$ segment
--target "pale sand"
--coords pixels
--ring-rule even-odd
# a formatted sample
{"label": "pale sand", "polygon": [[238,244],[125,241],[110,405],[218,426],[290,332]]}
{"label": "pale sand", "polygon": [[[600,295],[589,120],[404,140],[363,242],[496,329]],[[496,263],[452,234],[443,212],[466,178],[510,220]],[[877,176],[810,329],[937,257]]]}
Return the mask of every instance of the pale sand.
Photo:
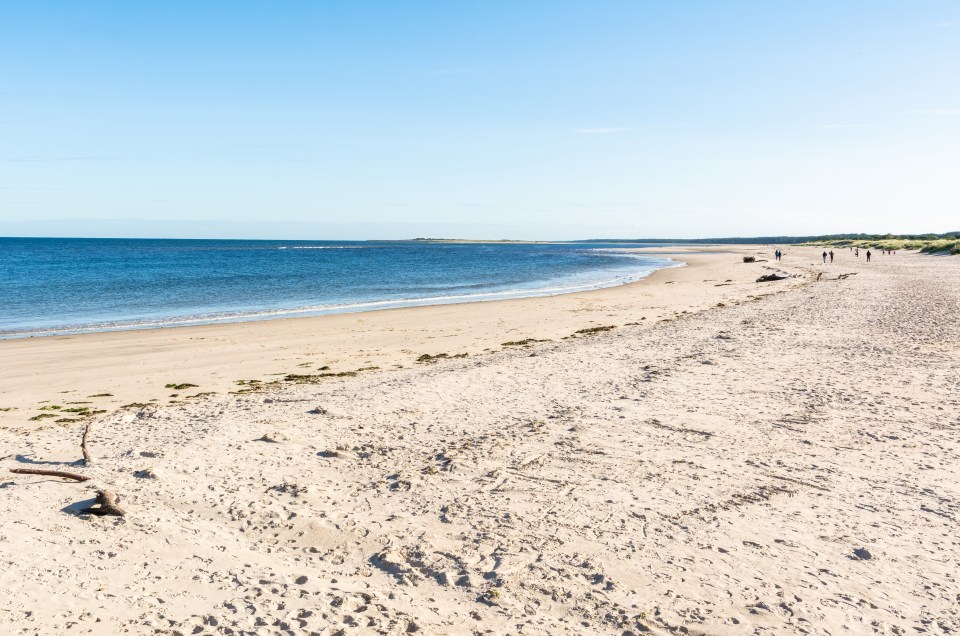
{"label": "pale sand", "polygon": [[[89,485],[12,474],[0,477],[0,633],[431,633],[754,633],[946,633],[959,630],[960,486],[960,258],[878,254],[870,265],[841,250],[835,265],[819,266],[819,250],[789,248],[782,270],[800,277],[762,285],[751,281],[776,263],[742,264],[737,253],[684,257],[692,266],[658,273],[641,284],[571,296],[236,325],[0,343],[5,407],[0,444],[1,469],[27,466],[82,471],[120,495],[127,518],[89,518],[70,513],[92,497]],[[178,405],[112,411],[94,418],[93,467],[75,466],[82,423],[26,422],[43,400],[114,391],[120,401],[164,396],[163,382],[191,382],[221,393]],[[223,394],[236,378],[297,371],[305,359],[340,370],[372,365],[406,367],[243,395]],[[464,351],[471,357],[414,365],[417,354]],[[553,339],[526,348],[499,347],[497,343],[530,337]],[[574,330],[616,324],[612,331],[560,341]],[[156,479],[135,476],[149,468]]]}

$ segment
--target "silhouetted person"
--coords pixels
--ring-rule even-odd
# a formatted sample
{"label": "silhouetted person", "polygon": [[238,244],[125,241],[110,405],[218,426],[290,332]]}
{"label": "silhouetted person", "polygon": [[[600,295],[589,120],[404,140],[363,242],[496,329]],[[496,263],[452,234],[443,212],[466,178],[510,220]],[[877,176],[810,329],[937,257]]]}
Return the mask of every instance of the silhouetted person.
{"label": "silhouetted person", "polygon": [[828,254],[825,250],[822,254],[823,263],[824,263],[825,265]]}
{"label": "silhouetted person", "polygon": [[829,253],[830,261],[832,265],[834,258],[834,252],[831,250]]}
{"label": "silhouetted person", "polygon": [[869,262],[870,262],[871,257],[871,253],[868,249],[867,251],[866,254],[866,261]]}

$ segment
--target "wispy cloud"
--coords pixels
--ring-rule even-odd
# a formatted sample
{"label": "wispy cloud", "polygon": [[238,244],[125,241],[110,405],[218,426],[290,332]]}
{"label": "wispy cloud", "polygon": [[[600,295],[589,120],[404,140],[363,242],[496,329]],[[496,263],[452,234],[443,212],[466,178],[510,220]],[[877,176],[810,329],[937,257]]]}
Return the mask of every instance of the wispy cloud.
{"label": "wispy cloud", "polygon": [[877,126],[871,124],[824,124],[819,127],[826,129],[854,129],[873,128]]}
{"label": "wispy cloud", "polygon": [[576,132],[582,134],[610,134],[626,132],[630,131],[630,128],[614,127],[599,127],[595,128],[586,128],[576,129]]}
{"label": "wispy cloud", "polygon": [[912,114],[923,115],[946,116],[955,116],[960,115],[960,109],[918,109],[912,111]]}

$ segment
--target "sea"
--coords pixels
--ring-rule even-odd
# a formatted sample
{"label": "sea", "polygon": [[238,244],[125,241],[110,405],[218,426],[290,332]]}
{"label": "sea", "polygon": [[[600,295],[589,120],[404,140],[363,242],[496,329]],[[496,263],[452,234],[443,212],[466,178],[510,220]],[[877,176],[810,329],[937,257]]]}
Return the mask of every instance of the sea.
{"label": "sea", "polygon": [[622,244],[586,243],[466,243],[411,241],[332,241],[0,238],[0,339],[229,322],[364,311],[422,305],[472,302],[551,295],[616,286],[640,280],[658,269],[681,265],[670,259],[634,253]]}

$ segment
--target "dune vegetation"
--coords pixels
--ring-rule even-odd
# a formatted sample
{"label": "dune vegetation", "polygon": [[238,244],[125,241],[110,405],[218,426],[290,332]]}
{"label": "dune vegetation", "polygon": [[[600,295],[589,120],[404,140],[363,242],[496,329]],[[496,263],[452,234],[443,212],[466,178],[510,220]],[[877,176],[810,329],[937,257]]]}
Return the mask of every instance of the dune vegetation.
{"label": "dune vegetation", "polygon": [[801,244],[810,246],[853,247],[864,249],[887,250],[899,251],[904,250],[913,250],[925,253],[943,253],[956,255],[960,253],[960,232],[940,235],[919,235],[899,236],[895,235],[871,236],[852,238],[832,238],[824,240],[809,241]]}

